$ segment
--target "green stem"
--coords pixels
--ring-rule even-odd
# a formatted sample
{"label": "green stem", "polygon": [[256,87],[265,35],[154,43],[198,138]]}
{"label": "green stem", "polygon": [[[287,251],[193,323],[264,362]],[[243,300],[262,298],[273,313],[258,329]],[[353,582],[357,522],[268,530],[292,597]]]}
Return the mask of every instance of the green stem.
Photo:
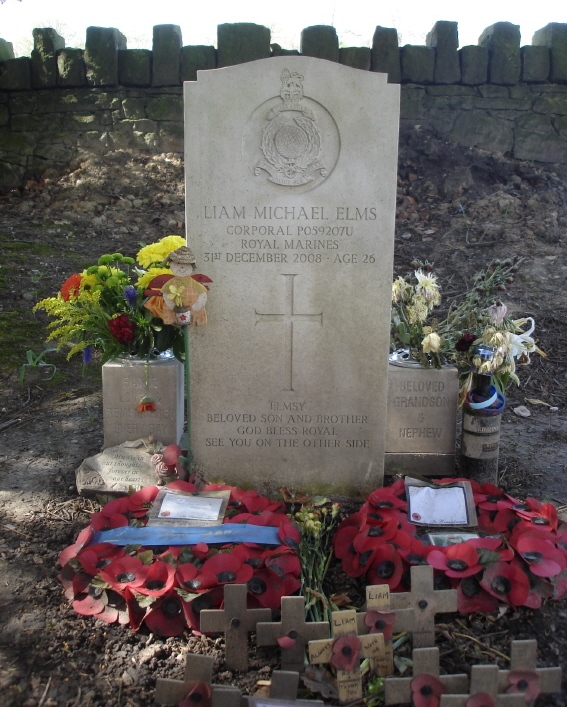
{"label": "green stem", "polygon": [[185,357],[185,373],[186,395],[187,436],[188,466],[187,472],[190,476],[192,463],[192,440],[191,417],[191,402],[190,379],[190,361],[189,338],[189,326],[184,326],[184,333]]}

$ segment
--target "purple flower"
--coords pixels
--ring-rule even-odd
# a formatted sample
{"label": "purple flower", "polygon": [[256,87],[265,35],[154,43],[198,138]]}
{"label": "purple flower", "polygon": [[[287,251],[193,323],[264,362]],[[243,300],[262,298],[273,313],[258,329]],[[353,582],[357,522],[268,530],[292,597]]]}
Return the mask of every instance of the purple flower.
{"label": "purple flower", "polygon": [[88,364],[92,362],[93,356],[93,349],[92,345],[87,345],[82,351],[82,356],[83,364]]}
{"label": "purple flower", "polygon": [[135,287],[131,285],[127,285],[129,286],[124,287],[123,294],[126,301],[129,306],[133,308],[137,302],[137,292]]}

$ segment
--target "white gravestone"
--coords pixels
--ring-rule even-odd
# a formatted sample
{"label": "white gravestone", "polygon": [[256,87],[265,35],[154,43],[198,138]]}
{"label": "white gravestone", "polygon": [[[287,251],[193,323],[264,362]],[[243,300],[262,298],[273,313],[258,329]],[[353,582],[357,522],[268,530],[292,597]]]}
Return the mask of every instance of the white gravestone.
{"label": "white gravestone", "polygon": [[268,491],[283,485],[314,491],[361,494],[383,482],[399,108],[399,86],[388,84],[386,75],[361,71],[309,57],[281,57],[200,73],[196,82],[185,82],[185,150],[188,242],[196,254],[198,269],[213,279],[208,305],[209,326],[191,331],[192,413],[193,449],[207,476]]}

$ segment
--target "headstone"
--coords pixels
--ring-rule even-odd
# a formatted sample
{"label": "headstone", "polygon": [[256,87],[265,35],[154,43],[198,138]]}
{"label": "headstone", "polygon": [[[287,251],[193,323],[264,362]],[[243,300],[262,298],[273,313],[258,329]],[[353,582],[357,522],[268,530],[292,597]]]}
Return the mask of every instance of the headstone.
{"label": "headstone", "polygon": [[[211,693],[211,707],[241,707],[241,692],[239,688],[222,685],[211,685],[213,665],[213,657],[195,654],[187,654],[184,680],[158,678],[156,682],[155,699],[158,704],[178,704],[197,683],[208,687]],[[206,704],[205,695],[192,695],[192,702]]]}
{"label": "headstone", "polygon": [[408,625],[406,629],[411,631],[414,647],[419,648],[433,646],[435,642],[435,615],[438,613],[457,612],[457,591],[453,589],[441,590],[435,590],[433,582],[433,567],[427,565],[411,566],[410,572],[411,580],[411,592],[391,594],[391,602],[393,610],[404,609],[414,609],[414,614],[410,621],[411,629]]}
{"label": "headstone", "polygon": [[76,471],[76,482],[78,493],[84,496],[94,496],[98,494],[111,495],[122,495],[127,493],[133,488],[137,490],[149,485],[156,485],[158,480],[155,470],[155,466],[151,462],[151,455],[147,450],[143,442],[139,440],[125,445],[111,447],[98,454],[83,461]]}
{"label": "headstone", "polygon": [[[182,364],[175,358],[160,357],[150,360],[148,364],[145,359],[116,359],[103,364],[102,372],[104,447],[112,447],[126,441],[152,436],[165,445],[179,443],[183,431],[184,411],[184,374]],[[155,411],[138,412],[138,407],[141,401],[147,395],[155,404]]]}
{"label": "headstone", "polygon": [[258,623],[256,628],[257,634],[257,642],[259,646],[272,645],[279,645],[281,650],[281,662],[282,670],[302,672],[304,670],[306,645],[311,640],[327,638],[330,631],[328,622],[305,622],[305,597],[285,596],[281,600],[281,622]]}
{"label": "headstone", "polygon": [[[360,666],[360,660],[367,658],[377,660],[379,656],[384,654],[384,640],[382,634],[369,634],[358,637],[356,612],[352,610],[332,612],[332,639],[309,641],[309,660],[310,664],[332,663],[339,653],[353,661],[353,668],[344,668],[336,667],[336,677],[340,704],[348,704],[362,699],[362,678]],[[343,648],[339,644],[342,638],[350,635],[354,638],[353,645],[345,644]],[[356,650],[356,654],[352,653]]]}
{"label": "headstone", "polygon": [[458,395],[458,373],[456,368],[427,369],[418,364],[414,366],[400,366],[390,363],[388,370],[388,411],[385,468],[387,474],[411,473],[418,469],[421,475],[453,475],[455,471],[455,454]]}
{"label": "headstone", "polygon": [[186,115],[186,178],[188,238],[200,269],[215,281],[207,329],[191,335],[192,423],[195,457],[209,475],[272,493],[283,483],[303,490],[363,494],[382,484],[386,410],[386,389],[396,175],[399,86],[387,85],[385,75],[359,71],[308,57],[275,57],[269,60],[200,74],[197,83],[185,83]]}
{"label": "headstone", "polygon": [[467,690],[469,680],[465,674],[448,675],[440,676],[439,665],[439,648],[415,648],[412,653],[413,669],[413,677],[389,678],[385,679],[385,705],[398,705],[413,704],[411,683],[414,678],[421,675],[429,675],[439,679],[449,694],[461,694]]}
{"label": "headstone", "polygon": [[272,616],[270,608],[247,609],[246,601],[247,597],[247,585],[225,584],[224,589],[224,609],[220,610],[213,609],[200,611],[200,629],[202,633],[225,633],[225,663],[229,669],[243,672],[248,670],[248,633],[255,631],[257,622],[268,622]]}

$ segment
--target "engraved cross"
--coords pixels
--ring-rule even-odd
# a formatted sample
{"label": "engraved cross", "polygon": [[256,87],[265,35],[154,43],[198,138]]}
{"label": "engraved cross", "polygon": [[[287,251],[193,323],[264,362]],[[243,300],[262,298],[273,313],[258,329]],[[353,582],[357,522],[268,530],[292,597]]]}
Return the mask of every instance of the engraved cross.
{"label": "engraved cross", "polygon": [[295,311],[294,296],[294,279],[297,274],[282,274],[286,281],[286,304],[284,313],[259,313],[256,309],[256,324],[264,322],[283,322],[285,342],[284,347],[284,386],[283,390],[289,391],[293,391],[293,332],[294,322],[299,321],[311,321],[323,325],[323,312],[319,313],[300,313]]}

